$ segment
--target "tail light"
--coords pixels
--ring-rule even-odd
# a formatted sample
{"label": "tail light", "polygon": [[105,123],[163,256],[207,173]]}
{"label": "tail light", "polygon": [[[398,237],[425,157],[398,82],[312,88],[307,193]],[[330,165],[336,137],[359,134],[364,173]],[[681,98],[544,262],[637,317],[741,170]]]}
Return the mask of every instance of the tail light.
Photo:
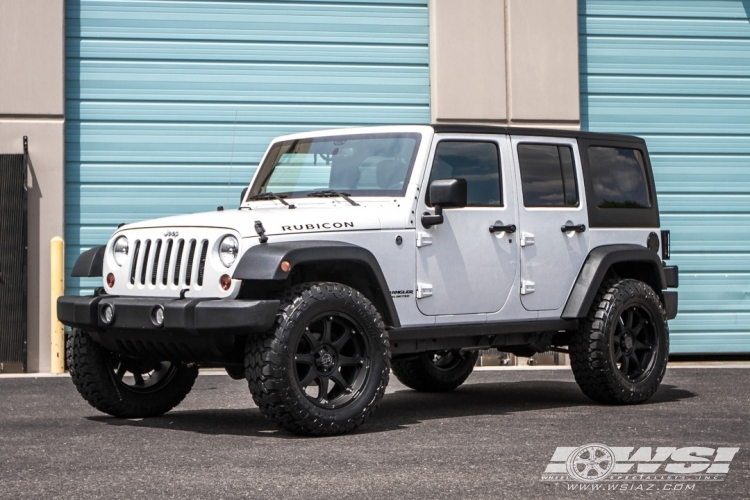
{"label": "tail light", "polygon": [[670,258],[671,243],[670,238],[670,230],[662,230],[661,233],[662,260],[669,260]]}

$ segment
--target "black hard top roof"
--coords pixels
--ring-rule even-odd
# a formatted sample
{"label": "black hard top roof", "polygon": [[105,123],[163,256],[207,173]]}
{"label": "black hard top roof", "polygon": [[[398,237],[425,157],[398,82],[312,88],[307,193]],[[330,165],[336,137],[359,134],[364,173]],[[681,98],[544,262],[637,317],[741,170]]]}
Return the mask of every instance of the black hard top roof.
{"label": "black hard top roof", "polygon": [[500,134],[515,135],[538,136],[551,136],[577,138],[592,140],[601,140],[631,142],[644,142],[642,138],[636,136],[619,134],[604,133],[564,129],[538,128],[512,127],[489,125],[481,125],[459,124],[440,123],[429,125],[434,129],[436,133],[459,133],[482,134]]}

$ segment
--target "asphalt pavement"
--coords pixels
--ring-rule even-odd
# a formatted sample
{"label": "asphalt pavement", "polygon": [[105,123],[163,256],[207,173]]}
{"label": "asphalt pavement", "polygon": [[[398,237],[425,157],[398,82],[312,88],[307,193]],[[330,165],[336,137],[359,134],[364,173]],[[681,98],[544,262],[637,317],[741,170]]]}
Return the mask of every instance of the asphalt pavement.
{"label": "asphalt pavement", "polygon": [[[119,420],[97,412],[79,396],[68,377],[22,378],[0,377],[0,498],[152,499],[163,498],[294,498],[317,499],[362,498],[689,498],[750,498],[750,367],[709,367],[701,364],[669,369],[657,394],[647,404],[619,407],[593,404],[580,392],[569,369],[476,370],[465,385],[448,394],[427,394],[410,391],[393,379],[376,415],[367,424],[349,435],[321,438],[301,438],[277,429],[252,403],[246,383],[215,374],[200,375],[192,392],[178,408],[160,418]],[[685,448],[739,448],[725,472],[708,481],[698,476],[665,475],[660,479],[582,482],[542,480],[557,447],[576,448],[590,443],[622,448]],[[700,466],[708,452],[693,450],[693,464]]]}

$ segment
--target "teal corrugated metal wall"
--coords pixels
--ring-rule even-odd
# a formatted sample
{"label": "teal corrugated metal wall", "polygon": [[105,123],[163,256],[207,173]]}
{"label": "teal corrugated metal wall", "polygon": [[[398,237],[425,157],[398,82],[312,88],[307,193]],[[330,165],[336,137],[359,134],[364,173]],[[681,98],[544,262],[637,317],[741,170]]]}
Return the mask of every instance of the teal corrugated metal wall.
{"label": "teal corrugated metal wall", "polygon": [[750,0],[579,0],[579,13],[582,129],[628,133],[646,138],[652,158],[664,228],[672,229],[672,262],[680,266],[679,315],[671,323],[672,353],[750,352],[750,21]]}
{"label": "teal corrugated metal wall", "polygon": [[[429,65],[427,0],[330,0],[202,1],[66,0],[66,264],[68,275],[78,255],[88,247],[103,244],[120,222],[215,209],[217,205],[236,206],[241,188],[248,182],[270,139],[277,135],[319,128],[394,123],[429,123]],[[100,281],[69,279],[67,293],[81,293],[99,285]]]}

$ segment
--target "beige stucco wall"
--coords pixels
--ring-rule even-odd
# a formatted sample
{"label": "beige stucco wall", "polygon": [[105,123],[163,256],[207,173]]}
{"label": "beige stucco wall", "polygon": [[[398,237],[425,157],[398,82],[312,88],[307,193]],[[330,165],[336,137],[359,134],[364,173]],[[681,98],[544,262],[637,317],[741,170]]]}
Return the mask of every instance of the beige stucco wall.
{"label": "beige stucco wall", "polygon": [[501,121],[506,119],[506,89],[504,24],[505,20],[503,0],[431,0],[429,6],[430,19],[431,111],[433,120],[459,120],[468,118],[479,121]]}
{"label": "beige stucco wall", "polygon": [[578,128],[580,124],[577,0],[430,0],[430,45],[432,120],[438,122],[494,123],[505,125]]}
{"label": "beige stucco wall", "polygon": [[1,0],[0,5],[0,153],[23,153],[23,135],[29,138],[30,167],[28,201],[28,320],[27,369],[31,372],[47,372],[50,368],[50,252],[50,238],[64,235],[64,0]]}

